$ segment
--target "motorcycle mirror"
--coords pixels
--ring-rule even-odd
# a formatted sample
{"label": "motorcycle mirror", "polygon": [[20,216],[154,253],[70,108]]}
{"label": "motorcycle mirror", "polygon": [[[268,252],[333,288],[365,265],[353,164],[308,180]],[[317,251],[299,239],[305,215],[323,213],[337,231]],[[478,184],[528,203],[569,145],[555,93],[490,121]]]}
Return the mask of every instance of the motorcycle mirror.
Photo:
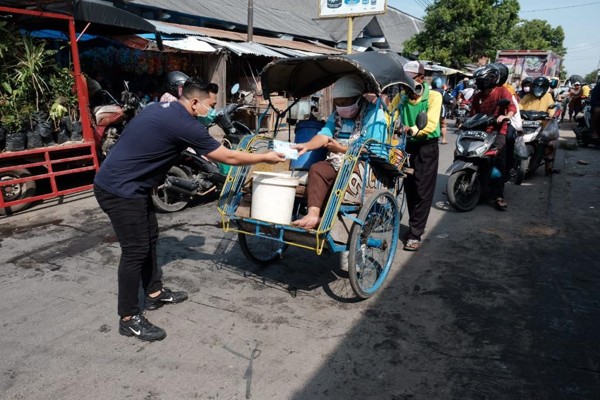
{"label": "motorcycle mirror", "polygon": [[423,111],[422,111],[418,113],[416,120],[416,125],[419,130],[421,130],[427,126],[428,121],[427,112]]}
{"label": "motorcycle mirror", "polygon": [[234,95],[239,92],[240,87],[239,83],[237,83],[233,85],[230,92],[232,94],[230,95]]}
{"label": "motorcycle mirror", "polygon": [[500,99],[497,104],[500,107],[508,107],[506,106],[510,105],[510,102],[512,102],[508,99]]}
{"label": "motorcycle mirror", "polygon": [[125,90],[129,92],[130,91],[129,88],[128,83],[129,83],[128,81],[124,81],[124,84]]}

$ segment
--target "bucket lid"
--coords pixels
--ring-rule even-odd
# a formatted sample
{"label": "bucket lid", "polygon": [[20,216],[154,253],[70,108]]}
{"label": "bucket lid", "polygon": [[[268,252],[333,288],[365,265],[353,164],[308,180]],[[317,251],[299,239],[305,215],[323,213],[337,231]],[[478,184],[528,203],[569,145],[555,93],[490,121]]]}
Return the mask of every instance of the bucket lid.
{"label": "bucket lid", "polygon": [[258,171],[254,171],[253,181],[258,179],[262,182],[268,184],[290,186],[297,186],[299,183],[299,178],[292,177],[290,173],[281,173]]}

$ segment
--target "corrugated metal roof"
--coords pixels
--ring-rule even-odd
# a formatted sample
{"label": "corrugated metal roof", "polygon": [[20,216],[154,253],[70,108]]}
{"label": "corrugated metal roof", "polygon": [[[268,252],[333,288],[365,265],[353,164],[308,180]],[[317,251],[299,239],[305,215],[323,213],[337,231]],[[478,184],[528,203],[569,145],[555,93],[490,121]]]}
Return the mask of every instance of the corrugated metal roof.
{"label": "corrugated metal roof", "polygon": [[[156,27],[159,32],[172,35],[192,35],[203,36],[240,42],[246,42],[246,34],[218,29],[168,23],[158,21],[150,20]],[[284,48],[309,53],[302,55],[317,54],[340,54],[342,51],[326,45],[287,40],[257,35],[253,35],[253,41],[277,50],[277,48]]]}
{"label": "corrugated metal roof", "polygon": [[[347,18],[334,18],[318,19],[318,4],[316,0],[285,0],[276,2],[272,0],[254,0],[254,18],[253,23],[254,29],[329,42],[337,43],[347,41]],[[189,15],[210,21],[230,23],[242,29],[247,26],[247,0],[132,0],[127,3],[165,11],[178,16]],[[357,37],[366,29],[371,36],[384,36],[391,51],[398,52],[403,52],[404,42],[425,28],[423,21],[392,7],[388,6],[386,14],[353,18],[353,38]],[[241,40],[245,41],[245,34],[231,31],[230,33],[244,36]],[[259,42],[255,37],[254,41]],[[260,42],[267,45],[271,44]]]}
{"label": "corrugated metal roof", "polygon": [[[253,24],[255,29],[261,29],[269,31],[285,33],[297,36],[310,37],[331,42],[331,36],[318,25],[313,19],[315,17],[317,4],[315,0],[286,1],[277,4],[272,0],[255,0],[253,8]],[[248,25],[247,12],[248,0],[243,0],[133,0],[127,3],[152,7],[161,10],[167,10],[178,13],[191,15],[219,21],[226,21],[244,27]]]}
{"label": "corrugated metal roof", "polygon": [[282,58],[288,58],[281,53],[277,52],[266,46],[264,46],[258,43],[250,42],[238,42],[226,41],[213,38],[209,37],[199,37],[199,39],[218,46],[224,47],[228,49],[237,55],[250,54],[269,57]]}

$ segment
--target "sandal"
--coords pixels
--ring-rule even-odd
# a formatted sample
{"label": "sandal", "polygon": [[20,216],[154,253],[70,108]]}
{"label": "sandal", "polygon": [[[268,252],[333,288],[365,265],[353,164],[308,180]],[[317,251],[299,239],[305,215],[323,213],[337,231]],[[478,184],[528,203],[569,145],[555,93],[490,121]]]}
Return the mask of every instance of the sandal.
{"label": "sandal", "polygon": [[495,200],[495,205],[498,210],[504,211],[507,209],[508,205],[506,201],[502,198],[500,197]]}
{"label": "sandal", "polygon": [[415,251],[419,250],[420,246],[420,240],[414,239],[408,239],[404,247],[404,250],[409,251]]}

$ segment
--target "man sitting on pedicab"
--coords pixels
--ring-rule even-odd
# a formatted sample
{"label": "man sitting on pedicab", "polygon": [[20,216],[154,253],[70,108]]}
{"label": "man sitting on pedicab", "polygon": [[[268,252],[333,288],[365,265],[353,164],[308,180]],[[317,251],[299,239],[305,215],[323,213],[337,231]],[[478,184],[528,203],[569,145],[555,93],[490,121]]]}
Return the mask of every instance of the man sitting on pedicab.
{"label": "man sitting on pedicab", "polygon": [[313,229],[319,224],[321,213],[329,197],[339,169],[342,164],[344,155],[353,141],[361,137],[385,142],[387,131],[387,124],[384,110],[377,106],[376,102],[370,102],[363,97],[365,93],[365,85],[363,80],[356,75],[345,75],[335,82],[332,92],[334,110],[321,130],[310,141],[294,145],[300,156],[308,151],[324,148],[328,150],[326,160],[317,162],[311,166],[308,177],[307,188],[307,201],[308,213],[303,218],[293,221],[293,225],[307,229]]}

